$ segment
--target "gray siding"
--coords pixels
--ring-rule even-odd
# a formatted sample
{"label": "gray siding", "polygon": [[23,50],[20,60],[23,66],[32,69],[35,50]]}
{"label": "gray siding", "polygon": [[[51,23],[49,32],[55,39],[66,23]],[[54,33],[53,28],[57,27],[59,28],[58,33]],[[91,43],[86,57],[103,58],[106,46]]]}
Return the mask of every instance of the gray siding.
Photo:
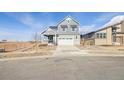
{"label": "gray siding", "polygon": [[[58,31],[57,32],[61,34],[61,33],[65,34],[63,33],[79,33],[79,24],[72,19],[68,20],[68,18],[66,19],[59,24],[58,27]],[[62,26],[67,26],[67,27],[64,32]],[[72,26],[76,26],[77,28],[76,27],[74,31],[72,30]]]}

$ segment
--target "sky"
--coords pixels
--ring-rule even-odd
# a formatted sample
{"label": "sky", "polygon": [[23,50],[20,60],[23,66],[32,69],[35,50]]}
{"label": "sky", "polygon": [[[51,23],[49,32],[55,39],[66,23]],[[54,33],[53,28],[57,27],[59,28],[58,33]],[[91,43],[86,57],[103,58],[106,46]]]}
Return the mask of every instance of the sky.
{"label": "sky", "polygon": [[124,20],[124,12],[0,12],[0,40],[20,41],[31,41],[33,38],[34,33],[39,32],[39,33],[43,31],[44,31],[45,28],[52,25],[56,25],[62,20],[67,16],[70,16],[77,20],[80,24],[80,32],[83,34],[93,31],[94,31],[105,26],[117,21],[119,19]]}

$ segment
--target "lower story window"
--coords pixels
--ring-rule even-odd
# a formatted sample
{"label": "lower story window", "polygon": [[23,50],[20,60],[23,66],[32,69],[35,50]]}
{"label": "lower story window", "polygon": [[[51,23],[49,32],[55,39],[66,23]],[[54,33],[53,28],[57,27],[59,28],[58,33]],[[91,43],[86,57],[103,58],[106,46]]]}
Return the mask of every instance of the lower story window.
{"label": "lower story window", "polygon": [[97,33],[96,36],[96,38],[99,38],[99,33]]}
{"label": "lower story window", "polygon": [[103,33],[100,33],[100,38],[103,38]]}
{"label": "lower story window", "polygon": [[96,36],[96,38],[106,38],[106,33],[97,33]]}
{"label": "lower story window", "polygon": [[106,33],[104,33],[103,36],[103,38],[106,38]]}

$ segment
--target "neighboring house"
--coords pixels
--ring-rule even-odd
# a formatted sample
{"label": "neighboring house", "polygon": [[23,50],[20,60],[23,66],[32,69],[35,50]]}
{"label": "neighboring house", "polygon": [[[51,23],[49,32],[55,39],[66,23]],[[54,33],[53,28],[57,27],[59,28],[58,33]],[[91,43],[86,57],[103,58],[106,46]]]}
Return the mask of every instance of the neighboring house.
{"label": "neighboring house", "polygon": [[74,19],[71,17],[69,16],[65,18],[59,23],[55,26],[49,26],[45,31],[41,33],[42,35],[48,38],[48,43],[51,43],[57,45],[80,45],[80,39],[79,26],[79,22],[78,22]]}
{"label": "neighboring house", "polygon": [[120,21],[122,22],[109,26],[105,27],[96,31],[89,33],[86,34],[81,37],[86,40],[86,39],[90,39],[94,40],[94,45],[124,45],[124,21]]}

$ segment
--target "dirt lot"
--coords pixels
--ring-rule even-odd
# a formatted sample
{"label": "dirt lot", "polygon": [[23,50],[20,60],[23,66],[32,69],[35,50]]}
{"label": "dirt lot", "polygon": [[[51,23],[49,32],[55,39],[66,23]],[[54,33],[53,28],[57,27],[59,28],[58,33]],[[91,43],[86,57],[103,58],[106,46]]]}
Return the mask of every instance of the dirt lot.
{"label": "dirt lot", "polygon": [[6,58],[21,57],[36,56],[51,55],[56,48],[56,46],[49,46],[45,44],[38,44],[37,48],[35,43],[27,42],[12,42],[14,43],[10,42],[12,43],[2,43],[0,44],[0,48],[5,48],[6,52],[0,53],[0,60],[2,58]]}
{"label": "dirt lot", "polygon": [[28,47],[34,44],[34,42],[4,42],[0,43],[0,48],[4,48],[6,52],[16,51],[17,50]]}
{"label": "dirt lot", "polygon": [[112,53],[117,54],[124,54],[124,46],[76,46],[80,49],[83,50],[87,50],[89,54],[90,53],[93,53],[96,54],[94,53],[99,54],[97,53],[104,54],[114,54]]}
{"label": "dirt lot", "polygon": [[84,49],[93,50],[97,50],[101,49],[106,50],[111,50],[120,51],[124,51],[124,46],[115,46],[117,45],[109,46],[91,46],[90,45],[88,46],[89,45],[85,46],[80,45],[82,46],[76,46],[80,49]]}

